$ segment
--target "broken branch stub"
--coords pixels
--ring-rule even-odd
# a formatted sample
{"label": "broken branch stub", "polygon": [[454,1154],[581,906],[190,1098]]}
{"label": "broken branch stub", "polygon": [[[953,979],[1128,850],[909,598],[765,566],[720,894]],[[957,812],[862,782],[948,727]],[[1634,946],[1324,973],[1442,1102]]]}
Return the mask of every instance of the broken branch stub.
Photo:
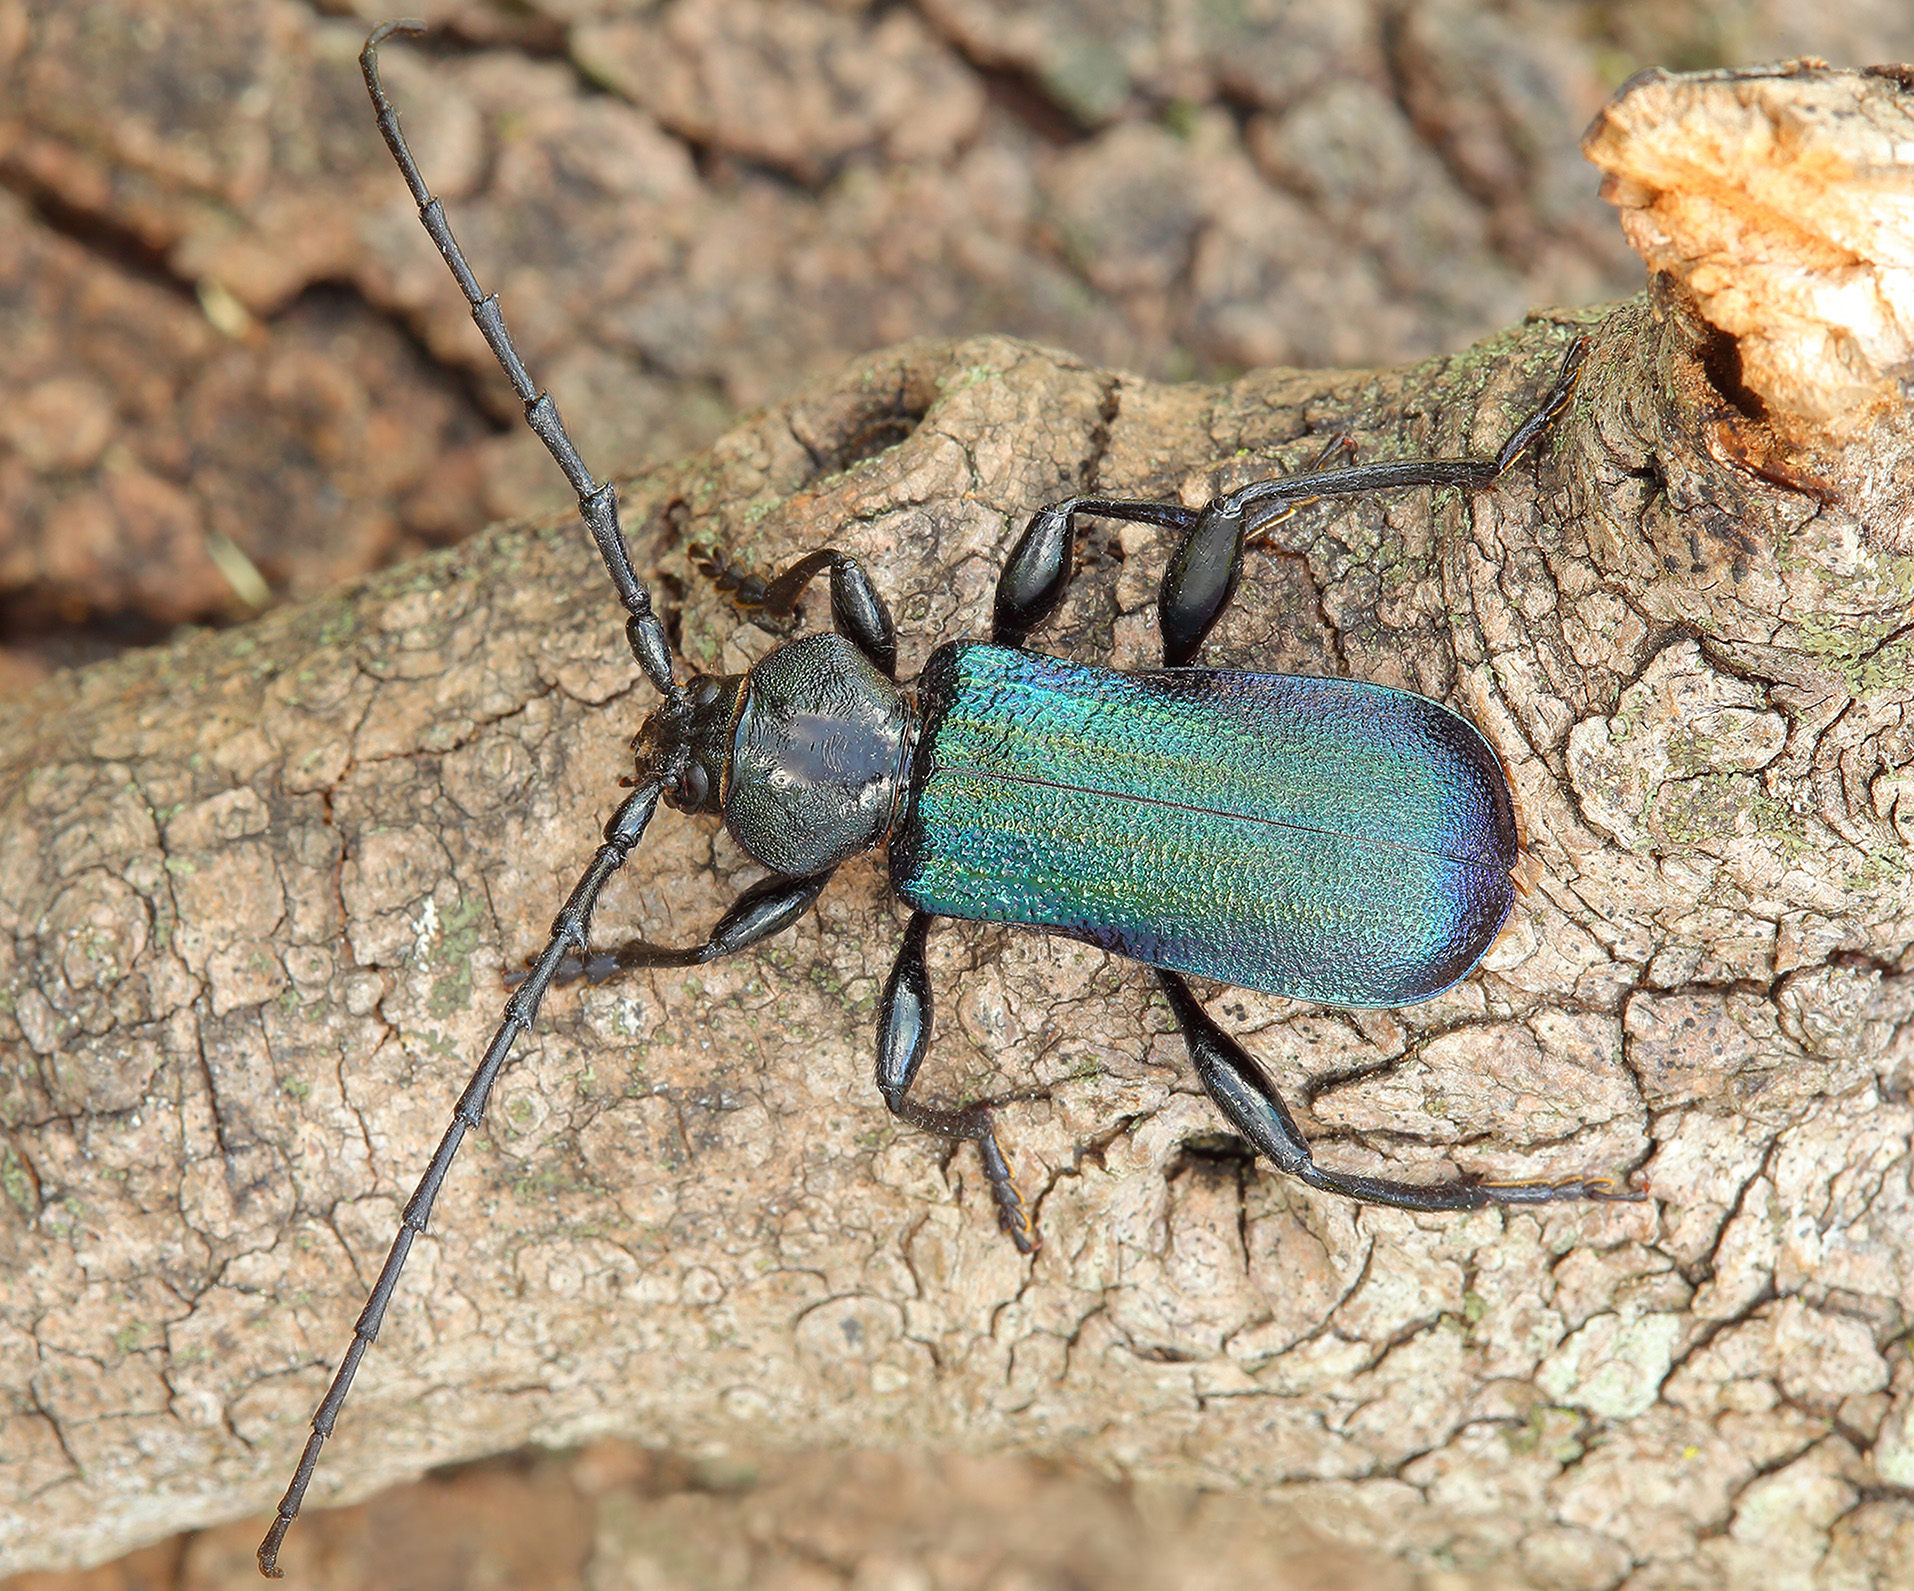
{"label": "broken branch stub", "polygon": [[[1529,897],[1481,974],[1426,1006],[1354,1015],[1213,989],[1209,1006],[1300,1100],[1322,1157],[1391,1175],[1545,1176],[1637,1167],[1651,1203],[1434,1218],[1354,1207],[1232,1157],[1143,978],[1091,950],[1008,930],[947,927],[933,937],[936,1090],[1005,1100],[1000,1129],[1047,1237],[1027,1262],[996,1232],[973,1161],[894,1128],[870,1085],[872,1009],[903,924],[875,867],[853,863],[798,926],[748,957],[554,996],[455,1173],[320,1470],[315,1502],[354,1497],[449,1459],[612,1432],[664,1448],[748,1452],[768,1442],[1042,1451],[1110,1471],[1262,1495],[1346,1540],[1414,1562],[1671,1568],[1764,1583],[1782,1560],[1891,1573],[1914,1479],[1914,1224],[1907,1143],[1914,1132],[1914,708],[1901,497],[1852,473],[1806,494],[1721,441],[1749,435],[1693,303],[1667,290],[1605,313],[1546,317],[1451,360],[1394,373],[1259,372],[1219,389],[1152,385],[1002,339],[917,344],[872,357],[624,492],[636,557],[669,593],[688,660],[736,670],[769,644],[688,568],[686,547],[706,541],[761,569],[828,540],[861,558],[897,611],[906,676],[937,642],[983,630],[996,569],[1032,508],[1079,489],[1185,500],[1305,462],[1344,430],[1365,459],[1482,449],[1529,406],[1577,329],[1594,339],[1585,382],[1555,438],[1491,490],[1315,506],[1280,525],[1208,651],[1216,663],[1351,675],[1425,690],[1470,713],[1508,764],[1530,856]],[[0,710],[0,1118],[0,1387],[0,1567],[93,1560],[165,1531],[271,1506],[408,1191],[500,1006],[499,972],[536,944],[611,805],[645,703],[590,547],[569,523],[513,528],[251,625],[64,678]],[[600,932],[695,938],[750,874],[710,826],[663,819],[607,899]],[[1091,535],[1089,568],[1041,645],[1147,666],[1167,537],[1132,527]]]}
{"label": "broken branch stub", "polygon": [[[1597,117],[1584,138],[1584,152],[1604,173],[1603,193],[1618,208],[1626,235],[1648,265],[1720,335],[1718,383],[1758,426],[1744,427],[1749,463],[1808,488],[1879,490],[1884,475],[1904,503],[1914,500],[1914,437],[1908,384],[1914,369],[1914,96],[1905,67],[1846,72],[1809,59],[1785,66],[1678,75],[1651,71],[1632,80]],[[1914,550],[1906,517],[1889,529],[1905,552]]]}

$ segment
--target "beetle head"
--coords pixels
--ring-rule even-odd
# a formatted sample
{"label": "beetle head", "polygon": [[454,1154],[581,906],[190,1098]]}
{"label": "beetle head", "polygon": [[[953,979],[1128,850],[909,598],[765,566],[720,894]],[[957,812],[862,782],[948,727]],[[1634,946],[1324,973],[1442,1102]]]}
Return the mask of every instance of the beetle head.
{"label": "beetle head", "polygon": [[680,693],[666,699],[645,721],[633,741],[639,783],[659,782],[665,803],[687,814],[718,810],[727,784],[733,730],[747,677],[743,676],[702,675],[693,678]]}

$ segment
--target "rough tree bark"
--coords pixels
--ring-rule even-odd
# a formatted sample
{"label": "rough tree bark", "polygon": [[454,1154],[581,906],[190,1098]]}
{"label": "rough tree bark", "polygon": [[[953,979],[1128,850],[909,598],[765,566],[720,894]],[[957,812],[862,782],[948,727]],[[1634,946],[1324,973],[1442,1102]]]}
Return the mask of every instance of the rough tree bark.
{"label": "rough tree bark", "polygon": [[[1477,499],[1427,492],[1309,510],[1279,527],[1209,657],[1414,686],[1469,711],[1509,765],[1529,853],[1526,906],[1476,978],[1423,1007],[1357,1015],[1218,989],[1209,1001],[1296,1100],[1325,1158],[1411,1176],[1632,1171],[1653,1187],[1646,1204],[1420,1218],[1311,1195],[1245,1158],[1193,1084],[1168,1017],[1124,964],[1029,934],[948,926],[932,940],[941,1001],[933,1086],[993,1098],[1047,1240],[1027,1262],[996,1232],[973,1160],[893,1127],[869,1084],[872,1010],[903,922],[873,864],[848,866],[800,927],[753,957],[556,996],[462,1160],[326,1457],[314,1497],[350,1498],[449,1459],[612,1432],[683,1451],[834,1442],[1065,1454],[1109,1471],[1249,1492],[1381,1555],[1510,1565],[1542,1585],[1885,1584],[1914,1560],[1914,1159],[1914,632],[1909,626],[1910,97],[1895,77],[1805,71],[1636,83],[1590,135],[1661,274],[1653,293],[1604,313],[1544,315],[1459,357],[1391,374],[1262,372],[1220,389],[1156,386],[1005,339],[915,344],[874,357],[625,490],[627,524],[698,665],[742,668],[766,646],[685,563],[697,541],[763,567],[828,540],[859,553],[894,602],[908,674],[937,641],[981,631],[999,562],[1031,507],[1077,489],[1184,499],[1303,462],[1340,430],[1368,457],[1490,449],[1540,389],[1574,331],[1594,341],[1577,401],[1541,454]],[[249,626],[55,680],[0,716],[0,1069],[4,1566],[98,1559],[152,1535],[261,1508],[277,1493],[405,1197],[500,1006],[499,969],[535,947],[611,804],[645,702],[587,543],[570,521],[514,527]],[[692,938],[751,875],[728,839],[667,816],[606,901],[599,932]],[[1092,533],[1090,565],[1043,646],[1147,664],[1164,538],[1129,528]],[[1848,386],[1757,349],[1763,296],[1838,285],[1811,313]],[[1655,162],[1714,143],[1735,155],[1705,179]],[[1789,202],[1758,178],[1793,164],[1821,174]]]}

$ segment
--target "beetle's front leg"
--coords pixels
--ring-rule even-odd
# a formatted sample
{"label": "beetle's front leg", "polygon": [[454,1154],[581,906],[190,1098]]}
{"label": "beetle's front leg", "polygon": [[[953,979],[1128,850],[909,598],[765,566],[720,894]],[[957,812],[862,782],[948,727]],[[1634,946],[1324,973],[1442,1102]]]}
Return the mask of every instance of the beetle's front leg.
{"label": "beetle's front leg", "polygon": [[[562,985],[583,978],[591,984],[603,983],[621,971],[653,967],[700,965],[743,950],[787,928],[816,901],[832,874],[828,871],[812,877],[793,878],[775,874],[750,887],[730,906],[703,944],[680,947],[659,946],[639,939],[615,947],[564,956],[552,981]],[[523,971],[506,974],[507,987],[515,987],[527,976]]]}
{"label": "beetle's front leg", "polygon": [[977,1143],[986,1176],[999,1208],[1000,1220],[1021,1253],[1030,1253],[1040,1246],[1033,1215],[1019,1191],[995,1137],[989,1109],[977,1104],[952,1109],[911,1099],[908,1095],[928,1048],[933,1012],[932,991],[925,957],[931,914],[914,911],[880,1003],[876,1081],[889,1109],[902,1120],[927,1132]]}
{"label": "beetle's front leg", "polygon": [[1326,1169],[1315,1165],[1309,1148],[1284,1103],[1251,1056],[1208,1017],[1177,973],[1158,968],[1155,973],[1170,1003],[1206,1091],[1231,1124],[1280,1170],[1312,1187],[1369,1202],[1418,1211],[1448,1211],[1582,1199],[1598,1201],[1640,1201],[1646,1194],[1618,1186],[1606,1176],[1558,1182],[1497,1184],[1462,1178],[1431,1184],[1415,1184]]}
{"label": "beetle's front leg", "polygon": [[895,679],[896,641],[890,612],[860,562],[853,556],[829,547],[810,553],[769,581],[731,563],[719,548],[703,547],[692,550],[693,562],[749,615],[788,618],[809,581],[826,569],[830,569],[833,627],[851,641],[886,678]]}

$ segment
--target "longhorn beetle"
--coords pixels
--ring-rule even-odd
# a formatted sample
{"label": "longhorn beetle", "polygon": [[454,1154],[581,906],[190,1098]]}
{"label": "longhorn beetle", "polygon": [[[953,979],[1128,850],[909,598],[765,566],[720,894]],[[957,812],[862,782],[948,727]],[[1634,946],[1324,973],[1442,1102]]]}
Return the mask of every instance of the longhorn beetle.
{"label": "longhorn beetle", "polygon": [[[1511,909],[1518,842],[1509,788],[1496,755],[1469,721],[1421,695],[1357,682],[1188,667],[1238,586],[1246,541],[1300,502],[1414,486],[1489,487],[1566,408],[1585,350],[1572,345],[1548,394],[1492,458],[1407,459],[1255,481],[1194,510],[1170,503],[1074,496],[1037,511],[1010,554],[996,587],[992,639],[936,648],[909,697],[894,684],[896,644],[890,612],[854,556],[824,547],[767,582],[715,565],[745,606],[787,617],[810,580],[829,571],[834,631],[782,644],[743,676],[676,675],[667,635],[624,547],[613,486],[595,481],[512,346],[495,297],[483,293],[415,163],[377,74],[378,45],[423,25],[401,21],[375,29],[360,57],[379,128],[480,330],[572,489],[625,612],[629,649],[663,700],[635,736],[636,779],[523,977],[410,1201],[257,1559],[268,1577],[361,1361],[465,1134],[478,1126],[501,1067],[553,982],[636,968],[695,965],[742,950],[793,924],[848,856],[884,846],[894,893],[913,910],[879,1006],[875,1081],[887,1107],[910,1126],[977,1145],[1003,1226],[1026,1254],[1039,1240],[983,1105],[935,1106],[911,1095],[932,1029],[927,934],[936,916],[1024,924],[1091,943],[1152,968],[1204,1086],[1229,1123],[1281,1170],[1315,1188],[1422,1212],[1640,1195],[1599,1176],[1553,1183],[1403,1182],[1317,1167],[1290,1113],[1255,1061],[1203,1011],[1180,974],[1353,1008],[1395,1007],[1430,998],[1468,974]],[[589,949],[590,918],[603,886],[637,846],[661,800],[686,814],[713,813],[770,876],[743,892],[701,945]],[[1180,537],[1160,585],[1163,669],[1122,674],[1029,652],[1023,641],[1058,608],[1071,575],[1074,521],[1081,513],[1154,526]]]}

